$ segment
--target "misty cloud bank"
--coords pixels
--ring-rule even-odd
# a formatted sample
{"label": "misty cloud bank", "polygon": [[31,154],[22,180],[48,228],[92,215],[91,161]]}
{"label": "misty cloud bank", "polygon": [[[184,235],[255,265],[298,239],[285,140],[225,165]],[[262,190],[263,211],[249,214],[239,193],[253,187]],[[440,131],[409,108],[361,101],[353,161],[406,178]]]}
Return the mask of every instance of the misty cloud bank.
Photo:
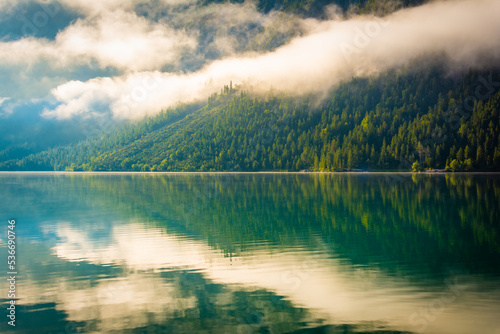
{"label": "misty cloud bank", "polygon": [[[68,80],[51,87],[49,96],[55,108],[46,108],[42,115],[61,119],[110,112],[117,118],[136,118],[155,113],[181,102],[204,100],[230,81],[258,92],[272,88],[292,94],[323,93],[342,81],[355,76],[368,76],[409,64],[415,58],[445,56],[450,70],[494,66],[500,59],[500,0],[459,0],[437,1],[418,7],[401,10],[385,17],[358,16],[345,19],[333,8],[328,8],[331,20],[300,19],[294,16],[273,12],[266,14],[258,13],[253,3],[214,5],[199,8],[192,0],[163,0],[164,13],[163,18],[137,14],[135,10],[140,3],[149,5],[148,9],[152,12],[152,3],[144,1],[100,1],[98,5],[84,1],[65,0],[60,2],[82,14],[84,18],[79,19],[58,33],[54,40],[31,38],[0,42],[0,62],[14,68],[28,69],[43,63],[48,69],[44,76],[49,78],[51,70],[59,72],[81,66],[104,70],[112,68],[118,72],[112,76],[97,76],[88,80]],[[278,47],[262,47],[274,38],[282,39]],[[2,101],[10,96],[0,96]]]}

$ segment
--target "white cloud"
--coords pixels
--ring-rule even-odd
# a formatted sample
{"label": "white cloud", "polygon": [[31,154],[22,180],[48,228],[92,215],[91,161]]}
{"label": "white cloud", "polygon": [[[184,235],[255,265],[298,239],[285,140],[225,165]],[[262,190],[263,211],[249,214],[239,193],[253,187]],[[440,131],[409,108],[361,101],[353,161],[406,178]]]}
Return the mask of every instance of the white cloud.
{"label": "white cloud", "polygon": [[71,26],[57,36],[56,42],[71,58],[84,57],[89,57],[97,60],[102,67],[110,66],[125,70],[145,70],[158,69],[167,64],[176,63],[179,55],[187,49],[193,49],[196,45],[196,41],[180,31],[175,31],[167,26],[160,24],[152,24],[144,18],[122,11],[116,11],[111,15],[106,15],[97,19],[87,20],[82,20]]}
{"label": "white cloud", "polygon": [[[132,10],[136,5],[141,4],[150,5],[154,5],[153,1],[149,0],[101,0],[97,1],[79,0],[57,0],[66,6],[86,15],[99,15],[105,11],[126,10]],[[173,5],[194,3],[198,0],[160,0],[159,3],[166,5]]]}
{"label": "white cloud", "polygon": [[357,17],[344,21],[310,22],[310,34],[296,39],[270,53],[240,55],[215,61],[196,73],[177,74],[154,72],[141,72],[114,78],[99,78],[78,84],[80,93],[69,96],[59,93],[68,87],[75,87],[76,83],[69,83],[54,90],[53,94],[62,104],[53,111],[46,111],[44,115],[65,118],[77,113],[75,102],[84,110],[90,110],[89,105],[95,100],[109,100],[112,113],[117,117],[136,118],[183,101],[203,99],[230,81],[253,86],[255,90],[267,90],[271,87],[296,94],[322,92],[337,84],[342,80],[357,76],[373,75],[385,70],[407,64],[416,57],[423,56],[431,57],[437,54],[448,56],[450,68],[486,65],[485,61],[500,61],[500,21],[495,13],[500,13],[500,2],[495,0],[457,0],[432,3],[428,5],[400,11],[384,19],[376,19],[372,17]]}
{"label": "white cloud", "polygon": [[9,8],[11,8],[15,6],[17,4],[24,1],[25,0],[0,0],[0,9],[3,11],[9,10]]}
{"label": "white cloud", "polygon": [[129,10],[133,8],[133,6],[142,1],[134,0],[101,0],[97,1],[79,0],[58,0],[58,2],[69,8],[73,9],[83,14],[88,15],[99,15],[106,11],[112,11],[118,9]]}
{"label": "white cloud", "polygon": [[73,116],[82,114],[86,115],[94,113],[93,106],[100,104],[111,104],[113,97],[118,95],[117,89],[113,79],[109,78],[101,78],[99,79],[94,79],[85,83],[78,81],[71,81],[58,87],[52,91],[52,95],[59,101],[65,101],[64,105],[59,107],[52,111],[45,111],[44,115],[49,117],[54,116],[61,119],[65,119]]}
{"label": "white cloud", "polygon": [[114,116],[118,118],[139,118],[149,113],[157,113],[159,106],[169,106],[182,101],[193,101],[219,88],[211,83],[204,74],[173,74],[157,72],[143,72],[130,74],[114,78],[97,78],[86,82],[72,81],[58,87],[52,91],[52,95],[63,104],[52,110],[45,110],[43,115],[47,117],[56,117],[62,119],[66,119],[74,116],[93,112],[92,106],[97,105],[108,104]]}
{"label": "white cloud", "polygon": [[11,106],[3,106],[6,101],[10,100],[10,98],[6,97],[0,97],[0,116],[5,115],[13,114],[11,113],[13,112]]}
{"label": "white cloud", "polygon": [[30,37],[21,39],[16,41],[0,42],[0,59],[3,64],[31,66],[45,60],[52,68],[63,68],[96,62],[101,68],[112,67],[125,71],[149,70],[158,69],[167,64],[176,64],[180,55],[186,51],[196,47],[196,40],[181,31],[176,31],[164,24],[154,23],[133,13],[118,10],[113,12],[90,18],[81,19],[58,34],[55,41]]}

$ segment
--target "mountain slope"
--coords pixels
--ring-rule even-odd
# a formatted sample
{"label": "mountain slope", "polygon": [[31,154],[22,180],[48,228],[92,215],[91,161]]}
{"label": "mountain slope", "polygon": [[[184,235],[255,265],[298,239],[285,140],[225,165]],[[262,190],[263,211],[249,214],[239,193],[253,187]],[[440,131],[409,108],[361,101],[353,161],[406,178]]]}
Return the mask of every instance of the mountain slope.
{"label": "mountain slope", "polygon": [[295,171],[306,169],[321,171],[339,171],[360,168],[374,170],[406,170],[429,168],[446,168],[453,171],[470,170],[500,170],[500,71],[487,72],[473,71],[456,78],[448,78],[436,67],[421,70],[390,71],[376,78],[365,79],[357,78],[343,84],[328,93],[328,98],[320,101],[314,96],[296,98],[281,94],[268,93],[265,97],[225,86],[223,94],[211,96],[206,106],[182,106],[93,140],[54,149],[20,160],[0,164],[0,168],[6,170],[93,170],[116,171],[261,171],[278,170]]}

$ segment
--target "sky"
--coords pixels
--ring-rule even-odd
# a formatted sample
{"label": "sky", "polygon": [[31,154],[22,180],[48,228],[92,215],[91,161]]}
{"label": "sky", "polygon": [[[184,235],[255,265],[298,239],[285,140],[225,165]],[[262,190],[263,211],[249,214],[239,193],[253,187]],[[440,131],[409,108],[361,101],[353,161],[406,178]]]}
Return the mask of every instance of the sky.
{"label": "sky", "polygon": [[274,11],[264,14],[257,11],[255,3],[201,5],[195,0],[104,0],[96,1],[74,0],[0,0],[0,116],[5,120],[21,114],[54,122],[75,119],[88,119],[106,116],[117,120],[142,118],[183,102],[201,101],[231,82],[257,92],[273,89],[296,95],[315,93],[323,94],[343,80],[358,76],[372,76],[389,69],[404,67],[417,57],[446,57],[450,71],[495,66],[500,58],[500,0],[458,0],[434,1],[422,6],[401,10],[382,18],[370,16],[347,16],[333,6],[325,8],[327,20],[306,19]]}

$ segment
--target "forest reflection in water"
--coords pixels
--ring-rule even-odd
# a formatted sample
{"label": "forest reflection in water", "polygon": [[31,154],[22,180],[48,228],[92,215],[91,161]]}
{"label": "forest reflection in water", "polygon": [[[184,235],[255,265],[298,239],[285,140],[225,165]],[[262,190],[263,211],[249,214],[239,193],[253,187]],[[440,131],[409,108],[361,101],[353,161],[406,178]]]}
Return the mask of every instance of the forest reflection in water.
{"label": "forest reflection in water", "polygon": [[[488,175],[406,175],[394,182],[385,174],[9,174],[1,174],[1,212],[17,219],[20,243],[19,282],[20,300],[18,333],[81,332],[164,333],[313,333],[361,332],[494,333],[500,330],[495,317],[500,311],[499,263],[500,177]],[[1,249],[7,248],[2,237]]]}

